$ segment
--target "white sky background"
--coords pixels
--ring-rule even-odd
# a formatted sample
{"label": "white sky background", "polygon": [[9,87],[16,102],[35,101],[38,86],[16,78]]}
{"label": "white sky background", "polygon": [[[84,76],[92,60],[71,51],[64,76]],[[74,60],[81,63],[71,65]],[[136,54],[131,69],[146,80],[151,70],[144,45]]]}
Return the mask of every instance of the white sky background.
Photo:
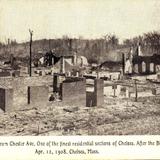
{"label": "white sky background", "polygon": [[28,29],[31,28],[34,32],[33,39],[52,38],[59,38],[63,35],[68,35],[71,37],[77,37],[81,36],[85,38],[97,38],[101,37],[106,34],[111,33],[115,33],[121,40],[125,38],[130,38],[137,35],[142,34],[146,32],[155,30],[160,31],[160,0],[0,0],[0,40],[3,41],[8,38],[12,39],[16,39],[18,42],[27,41],[29,40],[29,33]]}

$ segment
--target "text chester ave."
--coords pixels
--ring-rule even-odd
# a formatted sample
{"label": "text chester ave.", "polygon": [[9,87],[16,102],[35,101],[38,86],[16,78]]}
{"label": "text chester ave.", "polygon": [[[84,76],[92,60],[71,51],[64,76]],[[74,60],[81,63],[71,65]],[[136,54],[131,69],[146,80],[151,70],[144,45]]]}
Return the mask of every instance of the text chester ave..
{"label": "text chester ave.", "polygon": [[18,146],[16,147],[21,146],[19,147],[26,146],[35,146],[34,142],[26,141],[27,142],[17,141],[10,141],[9,144],[9,146],[14,146],[12,147]]}

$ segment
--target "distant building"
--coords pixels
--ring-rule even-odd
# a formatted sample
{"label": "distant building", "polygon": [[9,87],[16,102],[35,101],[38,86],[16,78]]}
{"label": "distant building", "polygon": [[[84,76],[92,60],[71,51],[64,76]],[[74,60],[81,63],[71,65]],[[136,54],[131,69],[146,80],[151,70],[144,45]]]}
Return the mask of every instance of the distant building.
{"label": "distant building", "polygon": [[122,70],[122,64],[119,62],[112,62],[106,61],[102,63],[99,67],[99,77],[106,79],[115,80],[119,80],[120,78],[120,77]]}
{"label": "distant building", "polygon": [[88,66],[88,61],[86,57],[82,56],[77,56],[77,60],[76,61],[77,65],[80,65],[81,67],[86,66]]}
{"label": "distant building", "polygon": [[125,61],[124,66],[124,73],[127,74],[153,74],[159,71],[160,71],[160,55],[155,54],[151,56],[144,56],[141,50],[141,47],[139,43],[136,50],[134,54],[132,49],[131,49],[128,55],[125,56],[124,61]]}
{"label": "distant building", "polygon": [[41,65],[48,66],[52,67],[52,72],[61,73],[65,73],[72,72],[74,70],[78,71],[87,66],[88,66],[88,61],[86,57],[82,56],[78,56],[76,52],[71,52],[73,51],[67,52],[64,56],[64,54],[60,52],[48,51],[50,52],[46,52],[45,56],[40,58],[39,61]]}

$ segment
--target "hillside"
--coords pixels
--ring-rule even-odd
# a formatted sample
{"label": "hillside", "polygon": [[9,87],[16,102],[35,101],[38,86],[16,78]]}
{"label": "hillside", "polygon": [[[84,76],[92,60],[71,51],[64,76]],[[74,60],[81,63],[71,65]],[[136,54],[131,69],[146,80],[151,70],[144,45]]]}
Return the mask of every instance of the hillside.
{"label": "hillside", "polygon": [[[70,51],[70,50],[75,51],[80,55],[86,56],[89,59],[95,59],[103,62],[104,60],[115,61],[120,60],[121,54],[120,56],[121,50],[121,46],[118,45],[116,46],[109,44],[103,39],[88,40],[84,39],[51,39],[49,40],[45,39],[41,39],[43,40],[39,40],[33,41],[32,46],[33,57],[39,57],[45,53],[46,51],[53,50],[58,53],[64,55]],[[9,57],[10,53],[17,57],[28,57],[29,55],[29,42],[25,42],[27,43],[13,44],[9,44],[4,46],[0,48],[0,55],[3,57]]]}
{"label": "hillside", "polygon": [[[52,50],[58,54],[64,55],[68,54],[71,50],[77,52],[79,56],[80,55],[87,57],[90,62],[95,61],[103,62],[106,61],[121,61],[122,59],[122,53],[128,53],[130,50],[130,46],[123,45],[117,44],[116,45],[109,42],[104,39],[93,39],[89,40],[85,39],[69,39],[65,38],[67,39],[45,39],[37,40],[33,41],[32,46],[33,58],[40,57],[46,53],[47,51]],[[29,58],[29,41],[24,43],[9,44],[0,47],[0,59],[3,58],[8,58],[12,53],[15,57],[19,57],[27,59],[28,56]],[[147,46],[142,46],[142,52],[146,55],[151,55],[155,52],[152,50]],[[135,51],[136,47],[134,47]]]}

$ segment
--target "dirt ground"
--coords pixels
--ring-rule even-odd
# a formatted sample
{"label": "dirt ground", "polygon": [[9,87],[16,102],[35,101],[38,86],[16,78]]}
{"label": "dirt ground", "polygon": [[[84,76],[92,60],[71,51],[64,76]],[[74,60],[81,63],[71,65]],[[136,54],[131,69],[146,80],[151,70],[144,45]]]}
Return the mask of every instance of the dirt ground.
{"label": "dirt ground", "polygon": [[134,102],[134,98],[129,99],[123,98],[111,98],[105,97],[105,101],[103,106],[91,107],[77,107],[61,106],[53,102],[49,102],[45,108],[41,109],[34,108],[26,110],[8,113],[1,113],[0,120],[0,135],[8,136],[9,135],[22,135],[20,136],[29,135],[160,135],[160,96],[154,96],[152,97],[148,97],[138,98],[138,102]]}

